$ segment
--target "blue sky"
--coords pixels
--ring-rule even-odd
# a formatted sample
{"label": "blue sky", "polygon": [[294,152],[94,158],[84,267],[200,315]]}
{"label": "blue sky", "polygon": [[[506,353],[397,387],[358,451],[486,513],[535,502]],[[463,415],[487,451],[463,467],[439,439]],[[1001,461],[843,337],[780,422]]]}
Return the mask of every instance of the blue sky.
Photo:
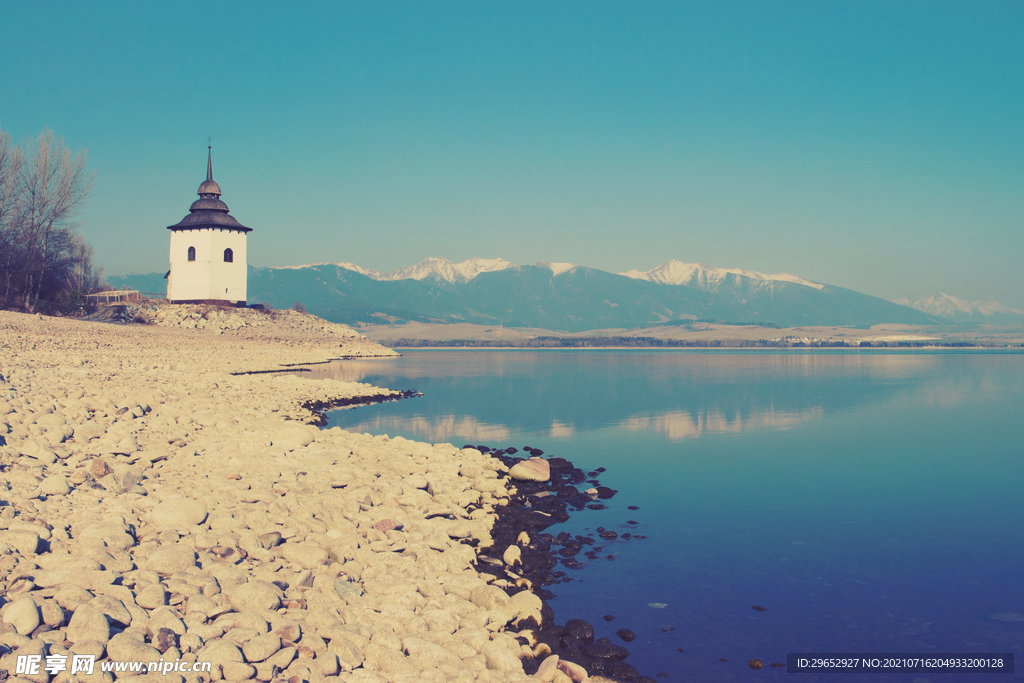
{"label": "blue sky", "polygon": [[249,263],[261,266],[344,260],[386,271],[428,258],[503,257],[513,262],[568,261],[613,272],[651,268],[669,259],[792,274],[888,298],[946,293],[1024,307],[1024,2],[854,2],[616,3],[587,2],[77,3],[4,3],[4,51],[0,63],[0,128],[23,140],[50,126],[73,149],[86,149],[97,176],[81,229],[110,275],[166,270],[170,226],[184,216],[205,173],[206,137],[214,138],[214,174],[235,217],[249,227]]}

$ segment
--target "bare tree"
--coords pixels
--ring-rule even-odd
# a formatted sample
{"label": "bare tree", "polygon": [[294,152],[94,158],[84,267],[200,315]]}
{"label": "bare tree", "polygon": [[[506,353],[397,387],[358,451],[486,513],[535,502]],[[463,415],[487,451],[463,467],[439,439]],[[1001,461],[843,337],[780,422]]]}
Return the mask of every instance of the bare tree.
{"label": "bare tree", "polygon": [[21,174],[22,162],[22,151],[20,146],[13,146],[9,134],[0,129],[0,268],[3,278],[3,296],[0,300],[0,307],[5,306],[9,296],[18,243],[17,234],[20,223],[16,218],[18,207],[17,181]]}
{"label": "bare tree", "polygon": [[86,171],[87,155],[83,150],[73,156],[62,139],[57,138],[48,128],[40,134],[34,143],[28,144],[17,185],[19,197],[23,210],[21,220],[23,224],[22,236],[26,249],[26,277],[24,307],[27,312],[33,312],[38,301],[48,265],[48,259],[52,258],[51,241],[60,233],[77,227],[73,220],[89,196],[94,175]]}
{"label": "bare tree", "polygon": [[79,234],[71,234],[70,243],[66,251],[67,259],[65,266],[61,269],[64,273],[65,284],[64,289],[77,302],[84,300],[84,294],[98,288],[102,277],[102,267],[99,271],[94,267],[93,260],[94,251]]}
{"label": "bare tree", "polygon": [[34,312],[41,296],[54,301],[81,298],[83,292],[96,285],[96,273],[92,263],[92,250],[76,233],[77,224],[74,220],[89,196],[94,175],[86,171],[86,155],[84,151],[73,154],[51,130],[44,130],[36,140],[13,146],[9,135],[0,130],[0,268],[2,292],[0,307],[6,307],[13,296],[27,312]]}

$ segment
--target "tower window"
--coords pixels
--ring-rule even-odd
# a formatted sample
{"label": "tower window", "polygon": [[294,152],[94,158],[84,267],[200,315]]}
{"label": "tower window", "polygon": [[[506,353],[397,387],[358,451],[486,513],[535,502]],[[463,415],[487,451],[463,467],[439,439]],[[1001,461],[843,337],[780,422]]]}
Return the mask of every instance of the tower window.
{"label": "tower window", "polygon": [[224,250],[224,254],[223,258],[224,262],[233,262],[233,253],[232,249],[228,248]]}
{"label": "tower window", "polygon": [[195,247],[189,246],[187,254],[187,259],[191,262],[196,260],[196,251]]}

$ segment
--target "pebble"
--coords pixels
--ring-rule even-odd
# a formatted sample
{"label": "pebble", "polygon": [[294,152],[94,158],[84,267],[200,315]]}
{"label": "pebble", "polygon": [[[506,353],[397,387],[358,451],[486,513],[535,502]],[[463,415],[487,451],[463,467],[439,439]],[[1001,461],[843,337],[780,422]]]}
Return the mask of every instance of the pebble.
{"label": "pebble", "polygon": [[202,502],[187,498],[175,498],[161,503],[154,507],[151,513],[152,523],[157,526],[168,526],[179,527],[200,525],[206,518],[208,513],[206,507]]}
{"label": "pebble", "polygon": [[24,597],[7,606],[4,613],[3,621],[13,627],[18,634],[23,635],[31,634],[41,623],[39,607],[31,597]]}
{"label": "pebble", "polygon": [[67,628],[66,636],[71,643],[92,642],[106,643],[110,638],[110,625],[106,615],[89,604],[80,604],[74,611]]}
{"label": "pebble", "polygon": [[168,575],[186,571],[196,566],[196,554],[192,549],[178,545],[173,545],[160,548],[150,555],[146,562],[147,569],[156,573]]}

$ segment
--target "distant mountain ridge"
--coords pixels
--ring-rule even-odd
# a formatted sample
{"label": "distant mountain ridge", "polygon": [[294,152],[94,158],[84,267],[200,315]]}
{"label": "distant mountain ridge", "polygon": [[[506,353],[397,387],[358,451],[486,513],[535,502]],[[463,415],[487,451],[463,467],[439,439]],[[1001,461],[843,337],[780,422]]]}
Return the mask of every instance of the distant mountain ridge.
{"label": "distant mountain ridge", "polygon": [[905,298],[892,300],[895,303],[910,307],[928,314],[939,316],[955,322],[970,323],[1019,325],[1024,323],[1024,311],[1006,306],[997,302],[968,301],[942,293],[934,296],[913,301]]}
{"label": "distant mountain ridge", "polygon": [[485,272],[492,272],[516,266],[500,258],[491,259],[473,258],[455,264],[444,257],[429,257],[415,265],[386,272],[364,268],[349,262],[311,264],[302,266],[287,266],[281,268],[297,269],[315,266],[334,265],[357,272],[379,281],[389,281],[409,279],[422,280],[431,277],[451,283],[466,282]]}
{"label": "distant mountain ridge", "polygon": [[786,273],[774,275],[769,275],[759,272],[737,269],[714,268],[698,263],[684,263],[674,259],[648,271],[630,270],[619,274],[630,278],[647,280],[661,284],[680,285],[695,287],[708,291],[717,291],[724,283],[745,279],[755,283],[766,285],[776,282],[787,282],[806,286],[821,290],[825,286]]}
{"label": "distant mountain ridge", "polygon": [[[328,263],[266,268],[249,267],[248,300],[286,308],[300,301],[311,312],[331,321],[347,323],[413,320],[424,322],[462,322],[571,331],[618,328],[627,329],[662,324],[686,324],[696,321],[793,326],[847,326],[866,327],[880,323],[931,324],[947,322],[938,316],[840,287],[816,283],[789,274],[769,275],[748,270],[711,268],[700,264],[669,261],[651,270],[615,274],[570,263],[543,261],[533,265],[516,265],[502,259],[471,259],[457,263],[434,256],[410,267],[385,272],[369,269],[350,263]],[[161,273],[143,276],[110,277],[108,282],[147,291],[165,291]]]}

